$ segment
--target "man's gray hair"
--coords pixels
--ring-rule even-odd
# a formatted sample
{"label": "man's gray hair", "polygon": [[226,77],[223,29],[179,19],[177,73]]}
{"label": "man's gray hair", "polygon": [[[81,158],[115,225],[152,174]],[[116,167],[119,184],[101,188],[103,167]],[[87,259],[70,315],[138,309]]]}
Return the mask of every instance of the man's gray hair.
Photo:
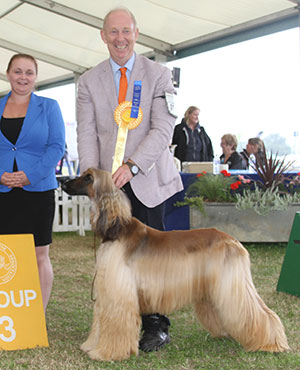
{"label": "man's gray hair", "polygon": [[122,6],[119,6],[109,11],[104,18],[103,25],[103,30],[105,27],[107,22],[110,15],[115,12],[120,11],[126,12],[129,15],[133,22],[135,30],[137,28],[137,24],[136,19],[132,12],[127,8]]}

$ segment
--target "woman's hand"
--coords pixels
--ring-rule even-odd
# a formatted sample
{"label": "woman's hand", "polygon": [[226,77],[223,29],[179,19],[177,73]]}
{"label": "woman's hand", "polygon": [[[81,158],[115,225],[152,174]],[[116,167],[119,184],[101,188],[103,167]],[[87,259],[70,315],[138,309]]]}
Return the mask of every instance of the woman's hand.
{"label": "woman's hand", "polygon": [[27,177],[24,171],[18,171],[13,173],[14,175],[15,183],[15,187],[22,187],[30,184],[30,182]]}
{"label": "woman's hand", "polygon": [[13,173],[4,172],[1,177],[0,181],[2,185],[4,185],[10,188],[12,188],[14,186],[15,182],[14,178]]}
{"label": "woman's hand", "polygon": [[2,184],[10,188],[19,187],[23,188],[22,187],[30,184],[30,182],[27,177],[24,171],[19,171],[15,172],[11,172],[13,173],[6,172],[5,171],[1,177],[1,184]]}

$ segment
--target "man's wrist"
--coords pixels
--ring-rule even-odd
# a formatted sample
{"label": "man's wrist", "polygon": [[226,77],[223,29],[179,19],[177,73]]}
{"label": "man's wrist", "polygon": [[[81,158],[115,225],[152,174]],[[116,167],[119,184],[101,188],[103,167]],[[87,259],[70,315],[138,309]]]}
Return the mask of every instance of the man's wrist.
{"label": "man's wrist", "polygon": [[129,160],[125,163],[125,164],[129,167],[130,171],[131,172],[133,176],[137,175],[139,171],[139,167],[133,162]]}

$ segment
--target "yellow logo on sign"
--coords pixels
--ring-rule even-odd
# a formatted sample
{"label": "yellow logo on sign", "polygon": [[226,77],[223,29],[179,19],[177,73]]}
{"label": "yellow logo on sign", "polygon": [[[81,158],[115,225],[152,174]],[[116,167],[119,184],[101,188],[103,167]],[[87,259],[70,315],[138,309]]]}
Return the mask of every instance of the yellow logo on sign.
{"label": "yellow logo on sign", "polygon": [[0,235],[0,349],[9,350],[13,350],[29,348],[33,348],[37,346],[49,346],[48,342],[45,318],[42,301],[34,243],[33,242],[33,235]]}
{"label": "yellow logo on sign", "polygon": [[1,243],[0,244],[0,285],[6,283],[11,280],[14,276],[16,272],[17,268],[17,261],[15,256],[11,249],[9,248],[5,245]]}

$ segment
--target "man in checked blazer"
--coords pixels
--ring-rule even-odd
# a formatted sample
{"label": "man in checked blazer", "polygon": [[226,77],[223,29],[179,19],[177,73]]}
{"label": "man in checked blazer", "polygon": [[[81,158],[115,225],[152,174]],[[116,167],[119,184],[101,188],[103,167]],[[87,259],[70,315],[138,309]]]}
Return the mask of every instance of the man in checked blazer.
{"label": "man in checked blazer", "polygon": [[[142,81],[140,105],[143,113],[143,120],[137,128],[128,131],[124,160],[122,165],[111,175],[117,187],[124,189],[132,204],[132,215],[146,224],[160,230],[164,230],[164,203],[170,197],[183,189],[181,178],[175,166],[169,148],[172,138],[176,118],[172,110],[172,97],[174,93],[170,70],[163,66],[135,53],[134,46],[138,36],[138,29],[133,15],[127,8],[115,8],[106,15],[101,33],[101,38],[107,46],[111,57],[85,73],[80,77],[78,87],[77,115],[78,121],[78,147],[81,173],[89,167],[95,167],[111,172],[117,137],[118,127],[114,119],[114,111],[118,105],[118,99],[120,75],[120,67],[127,67],[126,74],[128,82],[126,101],[132,101],[133,95],[134,81]],[[143,335],[139,347],[146,352],[155,350],[170,341],[168,331],[169,321],[167,317],[155,313],[142,317]]]}

